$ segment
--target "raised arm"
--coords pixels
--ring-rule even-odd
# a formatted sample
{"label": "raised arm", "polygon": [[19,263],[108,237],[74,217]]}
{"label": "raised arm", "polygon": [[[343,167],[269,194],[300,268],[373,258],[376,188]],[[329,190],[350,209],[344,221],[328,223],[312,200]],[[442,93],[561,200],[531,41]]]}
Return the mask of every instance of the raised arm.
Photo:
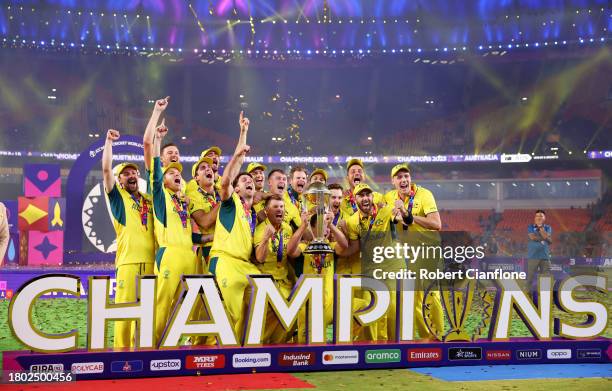
{"label": "raised arm", "polygon": [[243,111],[240,112],[239,122],[240,130],[240,134],[237,146],[236,147],[236,151],[240,149],[246,145],[248,129],[249,129],[249,119],[245,117]]}
{"label": "raised arm", "polygon": [[299,257],[301,255],[301,251],[299,245],[305,232],[309,226],[309,222],[311,215],[307,212],[303,212],[301,215],[301,224],[291,237],[287,245],[287,253],[288,257],[295,258]]}
{"label": "raised arm", "polygon": [[115,184],[115,179],[112,170],[112,158],[113,154],[112,145],[113,142],[119,139],[120,135],[119,131],[112,129],[108,129],[105,144],[102,156],[102,164],[103,180],[104,186],[106,193],[109,193],[113,188]]}
{"label": "raised arm", "polygon": [[222,177],[220,193],[221,200],[225,201],[230,198],[234,190],[232,184],[232,183],[239,173],[244,160],[245,155],[250,151],[250,147],[246,145],[241,149],[236,151],[236,152],[226,167],[224,173]]}
{"label": "raised arm", "polygon": [[224,171],[221,183],[220,196],[223,201],[227,200],[233,192],[232,183],[238,174],[244,161],[244,156],[250,151],[250,147],[246,143],[246,138],[250,122],[248,118],[244,117],[243,113],[241,110],[239,123],[240,127],[240,136],[233,156]]}
{"label": "raised arm", "polygon": [[[167,108],[168,102],[170,97],[168,95],[166,98],[157,100],[154,105],[154,108],[149,121],[145,130],[145,133],[143,137],[144,153],[144,157],[145,167],[149,170],[153,169],[150,166],[153,155],[154,154],[153,147],[155,136],[156,129],[159,118],[164,110]],[[162,126],[165,126],[163,122],[162,121]]]}

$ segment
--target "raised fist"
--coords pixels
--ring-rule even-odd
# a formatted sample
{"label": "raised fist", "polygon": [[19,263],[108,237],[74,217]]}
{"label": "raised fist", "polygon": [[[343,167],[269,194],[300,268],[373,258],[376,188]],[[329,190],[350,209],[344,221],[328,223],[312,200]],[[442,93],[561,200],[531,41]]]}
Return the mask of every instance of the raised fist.
{"label": "raised fist", "polygon": [[109,129],[107,132],[107,140],[115,141],[119,139],[120,138],[120,134],[119,131],[113,129]]}
{"label": "raised fist", "polygon": [[169,100],[170,97],[168,95],[166,98],[160,99],[156,101],[154,106],[154,110],[158,112],[162,112],[167,108]]}

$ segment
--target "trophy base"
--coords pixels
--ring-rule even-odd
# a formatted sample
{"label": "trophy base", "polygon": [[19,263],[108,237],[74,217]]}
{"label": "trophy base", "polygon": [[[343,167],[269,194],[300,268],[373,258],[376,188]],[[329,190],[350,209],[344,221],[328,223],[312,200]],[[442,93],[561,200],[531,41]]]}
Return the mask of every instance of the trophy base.
{"label": "trophy base", "polygon": [[330,254],[334,252],[333,250],[327,242],[311,242],[303,252],[307,254]]}

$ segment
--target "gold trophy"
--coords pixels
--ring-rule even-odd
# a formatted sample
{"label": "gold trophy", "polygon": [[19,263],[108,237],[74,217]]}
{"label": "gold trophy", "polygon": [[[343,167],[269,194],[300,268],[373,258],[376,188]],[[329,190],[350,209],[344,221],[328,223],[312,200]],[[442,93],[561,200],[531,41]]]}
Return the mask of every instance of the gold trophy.
{"label": "gold trophy", "polygon": [[323,183],[316,182],[309,185],[308,189],[304,194],[305,197],[310,204],[315,206],[312,208],[317,217],[315,228],[313,234],[314,238],[303,252],[309,254],[331,254],[333,251],[325,237],[325,216],[329,203],[330,195],[331,193]]}

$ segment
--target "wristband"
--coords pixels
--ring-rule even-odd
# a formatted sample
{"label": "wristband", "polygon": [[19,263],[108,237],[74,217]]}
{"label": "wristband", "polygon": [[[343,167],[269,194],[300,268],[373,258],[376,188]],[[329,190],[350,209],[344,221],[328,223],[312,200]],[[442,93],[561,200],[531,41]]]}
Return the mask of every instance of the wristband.
{"label": "wristband", "polygon": [[414,221],[412,213],[409,213],[407,216],[403,217],[403,222],[407,225],[411,225],[413,222]]}

